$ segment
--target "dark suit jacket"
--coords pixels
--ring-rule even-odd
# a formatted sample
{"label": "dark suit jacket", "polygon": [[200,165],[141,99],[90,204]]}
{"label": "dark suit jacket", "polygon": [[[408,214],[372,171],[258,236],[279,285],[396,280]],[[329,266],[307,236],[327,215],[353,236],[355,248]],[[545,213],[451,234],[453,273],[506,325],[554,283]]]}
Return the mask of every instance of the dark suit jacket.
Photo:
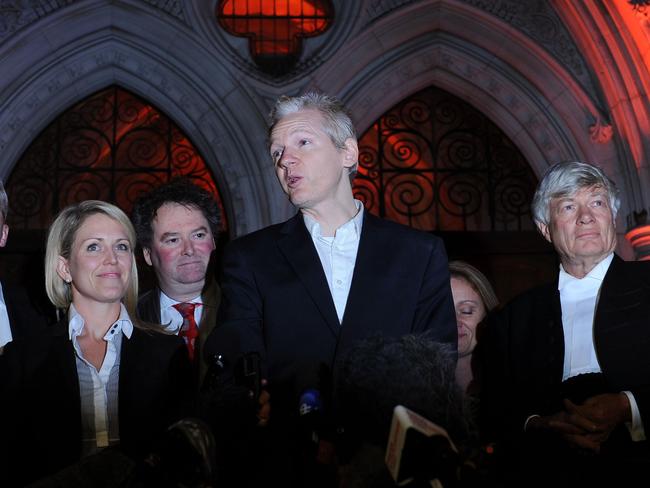
{"label": "dark suit jacket", "polygon": [[[216,323],[221,294],[219,286],[214,279],[203,292],[201,297],[202,301],[202,311],[201,320],[198,325],[199,329],[198,341],[195,345],[195,352],[197,358],[201,359],[206,339],[214,328]],[[155,288],[143,294],[139,299],[137,307],[138,314],[141,319],[151,323],[161,323],[160,296],[160,288]],[[199,385],[205,375],[207,367],[205,361],[199,360]]]}
{"label": "dark suit jacket", "polygon": [[[518,297],[488,321],[484,336],[479,339],[478,353],[481,358],[482,387],[481,404],[483,429],[490,438],[502,438],[517,445],[523,437],[523,427],[527,418],[532,414],[547,415],[563,410],[562,401],[566,394],[562,381],[565,347],[560,298],[557,281],[529,291]],[[594,342],[606,390],[612,392],[627,390],[633,393],[645,425],[646,435],[650,434],[650,262],[626,262],[615,255],[603,281],[594,319]]]}
{"label": "dark suit jacket", "polygon": [[378,218],[366,212],[364,219],[352,282],[343,321],[339,322],[318,254],[300,213],[283,224],[274,225],[233,241],[225,251],[222,284],[222,302],[219,312],[219,325],[208,340],[206,348],[212,355],[233,347],[243,352],[256,351],[261,353],[273,401],[273,420],[285,415],[296,415],[299,395],[308,387],[324,389],[322,371],[334,369],[336,362],[354,342],[376,333],[392,336],[399,336],[410,333],[427,332],[431,338],[456,346],[457,336],[454,308],[451,295],[446,255],[442,241],[434,236]]}
{"label": "dark suit jacket", "polygon": [[3,295],[9,318],[10,326],[13,340],[15,340],[35,334],[41,333],[45,327],[56,322],[54,308],[35,303],[24,288],[19,286],[3,283],[2,288]]}
{"label": "dark suit jacket", "polygon": [[[9,343],[1,359],[2,376],[0,414],[0,460],[4,486],[5,480],[22,483],[47,475],[79,460],[81,445],[81,410],[78,378],[73,347],[68,335],[67,321],[63,321],[45,330],[43,334]],[[147,453],[157,437],[173,422],[182,418],[189,394],[183,381],[189,373],[189,360],[182,338],[135,329],[130,339],[123,336],[119,377],[119,397],[118,401],[120,444],[125,452],[137,459]]]}

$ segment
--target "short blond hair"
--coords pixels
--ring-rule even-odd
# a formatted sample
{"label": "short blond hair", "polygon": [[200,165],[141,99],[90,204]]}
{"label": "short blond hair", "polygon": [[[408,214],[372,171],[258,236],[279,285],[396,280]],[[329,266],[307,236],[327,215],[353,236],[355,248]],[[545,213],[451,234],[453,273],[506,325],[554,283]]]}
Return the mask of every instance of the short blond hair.
{"label": "short blond hair", "polygon": [[[123,227],[132,250],[135,250],[136,240],[135,231],[128,217],[121,209],[107,202],[96,200],[87,200],[66,207],[59,214],[49,228],[46,248],[45,263],[45,283],[47,295],[55,307],[67,310],[72,302],[72,295],[71,284],[65,282],[57,273],[58,260],[60,256],[66,259],[70,258],[72,248],[77,232],[88,217],[97,214],[103,214],[120,223]],[[133,257],[130,276],[126,294],[122,300],[132,321],[136,326],[136,309],[138,293],[138,281],[137,264]]]}

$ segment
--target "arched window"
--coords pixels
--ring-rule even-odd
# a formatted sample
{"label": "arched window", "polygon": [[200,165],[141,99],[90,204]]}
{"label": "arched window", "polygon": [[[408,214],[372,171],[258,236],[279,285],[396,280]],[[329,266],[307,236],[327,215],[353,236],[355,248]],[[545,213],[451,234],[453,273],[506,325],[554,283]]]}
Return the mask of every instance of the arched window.
{"label": "arched window", "polygon": [[71,203],[87,199],[97,199],[113,202],[129,214],[134,201],[140,194],[177,176],[187,176],[197,184],[211,191],[222,210],[223,230],[227,229],[222,203],[215,180],[205,162],[192,143],[171,119],[143,99],[117,86],[112,86],[97,93],[78,103],[63,113],[36,138],[18,162],[6,184],[10,204],[9,219],[12,229],[46,229],[59,210]]}
{"label": "arched window", "polygon": [[425,231],[517,231],[534,229],[530,215],[530,204],[537,180],[522,154],[502,131],[483,114],[467,103],[439,88],[429,87],[401,102],[382,115],[360,139],[360,168],[354,186],[355,196],[363,201],[370,212]]}
{"label": "arched window", "polygon": [[330,27],[334,16],[334,10],[331,0],[221,0],[217,7],[217,20],[224,30],[235,36],[248,38],[251,56],[260,69],[274,76],[279,76],[289,72],[300,58],[302,51],[302,39],[320,35]]}
{"label": "arched window", "polygon": [[487,275],[504,303],[522,291],[538,283],[548,282],[557,268],[556,257],[551,246],[536,232],[530,213],[530,204],[538,180],[523,155],[507,136],[483,114],[469,104],[439,88],[429,87],[402,101],[382,115],[360,138],[359,174],[354,181],[354,192],[370,212],[421,230],[437,233],[443,239],[450,259],[462,259],[475,265]]}

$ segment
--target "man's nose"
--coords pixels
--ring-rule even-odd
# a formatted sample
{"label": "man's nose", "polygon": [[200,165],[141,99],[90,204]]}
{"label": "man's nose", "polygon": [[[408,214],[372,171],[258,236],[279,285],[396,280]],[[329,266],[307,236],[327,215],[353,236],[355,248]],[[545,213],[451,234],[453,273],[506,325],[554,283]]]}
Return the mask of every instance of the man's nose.
{"label": "man's nose", "polygon": [[584,205],[586,206],[580,206],[579,211],[579,222],[583,224],[591,223],[595,220],[593,214],[592,209],[588,206]]}
{"label": "man's nose", "polygon": [[296,160],[295,158],[289,150],[285,149],[280,157],[279,163],[279,166],[285,169],[294,164]]}
{"label": "man's nose", "polygon": [[183,254],[186,255],[192,256],[194,253],[194,246],[192,241],[188,239],[183,241]]}

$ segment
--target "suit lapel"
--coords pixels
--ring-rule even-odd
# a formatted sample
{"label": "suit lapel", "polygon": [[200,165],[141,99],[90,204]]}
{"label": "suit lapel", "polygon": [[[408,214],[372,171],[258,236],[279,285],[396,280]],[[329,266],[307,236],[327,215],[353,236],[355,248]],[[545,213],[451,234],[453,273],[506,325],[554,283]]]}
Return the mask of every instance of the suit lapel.
{"label": "suit lapel", "polygon": [[562,319],[562,312],[561,307],[560,292],[558,288],[558,280],[553,283],[551,306],[551,316],[549,320],[550,329],[546,335],[546,339],[550,344],[551,355],[549,361],[556,356],[560,360],[551,361],[553,369],[553,377],[558,377],[556,372],[559,372],[559,378],[562,378],[564,367],[564,361],[566,346],[564,342],[564,329]]}
{"label": "suit lapel", "polygon": [[217,318],[217,313],[221,296],[221,291],[217,282],[213,279],[203,292],[201,299],[203,309],[199,326],[199,333],[198,340],[195,346],[195,353],[199,359],[199,384],[201,384],[207,370],[208,365],[203,355],[204,345],[207,338],[215,327]]}
{"label": "suit lapel", "polygon": [[132,379],[138,380],[138,373],[132,371],[133,365],[131,359],[137,355],[129,352],[130,347],[134,347],[137,352],[137,336],[139,332],[137,329],[134,329],[130,340],[122,333],[120,356],[119,376],[118,381],[119,386],[118,407],[118,417],[121,431],[129,411],[129,407],[131,400],[131,393],[130,389]]}
{"label": "suit lapel", "polygon": [[334,335],[338,337],[340,326],[336,311],[321,263],[311,237],[303,223],[301,213],[285,223],[281,230],[281,235],[278,241],[278,247],[309,294]]}
{"label": "suit lapel", "polygon": [[201,320],[199,326],[199,343],[202,345],[207,337],[213,329],[216,323],[217,312],[220,301],[220,288],[216,280],[212,280],[210,284],[203,290],[201,297],[202,309]]}
{"label": "suit lapel", "polygon": [[[610,311],[628,310],[639,305],[640,298],[640,291],[642,288],[637,282],[634,276],[629,276],[625,271],[624,263],[622,259],[615,255],[606,274],[601,288],[596,309],[595,323],[598,328],[602,330],[610,327]],[[619,316],[618,311],[614,315]]]}
{"label": "suit lapel", "polygon": [[385,259],[385,243],[379,236],[380,232],[377,225],[377,218],[366,211],[363,217],[363,225],[350,289],[343,318],[343,326],[347,323],[354,323],[357,328],[354,332],[357,336],[366,336],[375,325],[364,319],[365,310],[364,297],[371,290],[377,287],[377,266]]}
{"label": "suit lapel", "polygon": [[67,317],[52,327],[52,336],[65,338],[62,341],[54,340],[53,343],[58,351],[54,354],[56,363],[56,373],[63,383],[60,392],[63,404],[68,405],[71,410],[68,417],[71,421],[70,426],[76,429],[76,432],[71,432],[71,439],[78,433],[79,439],[81,434],[81,406],[79,380],[76,364],[76,357],[73,344],[68,338],[67,321]]}
{"label": "suit lapel", "polygon": [[142,315],[145,320],[148,320],[154,323],[161,323],[160,296],[161,291],[156,286],[151,292],[147,294],[144,300],[143,307]]}

